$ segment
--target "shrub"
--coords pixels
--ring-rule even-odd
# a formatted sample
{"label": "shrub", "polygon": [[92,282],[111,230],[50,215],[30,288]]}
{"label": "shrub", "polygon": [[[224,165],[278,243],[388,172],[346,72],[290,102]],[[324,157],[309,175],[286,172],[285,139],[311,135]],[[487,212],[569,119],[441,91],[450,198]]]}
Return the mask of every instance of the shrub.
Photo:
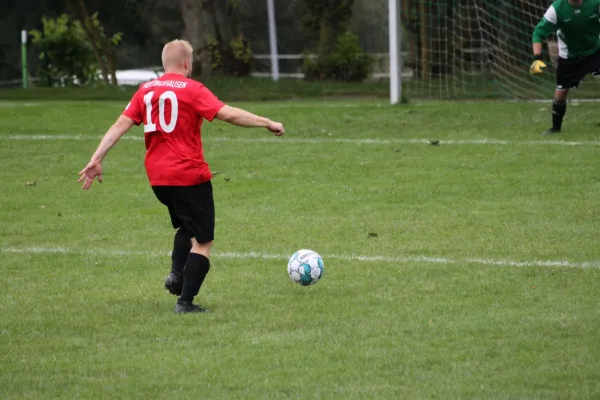
{"label": "shrub", "polygon": [[359,43],[357,36],[348,30],[338,37],[331,52],[319,55],[317,59],[313,60],[306,57],[304,59],[304,72],[307,80],[334,80],[348,82],[362,82],[369,76],[373,63],[372,58],[364,52]]}
{"label": "shrub", "polygon": [[42,22],[42,30],[31,30],[32,42],[40,51],[39,58],[41,62],[38,71],[38,76],[42,82],[47,82],[51,86],[68,86],[76,84],[87,84],[97,79],[98,65],[93,50],[79,21],[74,21],[67,14],[63,14],[55,19],[43,17]]}

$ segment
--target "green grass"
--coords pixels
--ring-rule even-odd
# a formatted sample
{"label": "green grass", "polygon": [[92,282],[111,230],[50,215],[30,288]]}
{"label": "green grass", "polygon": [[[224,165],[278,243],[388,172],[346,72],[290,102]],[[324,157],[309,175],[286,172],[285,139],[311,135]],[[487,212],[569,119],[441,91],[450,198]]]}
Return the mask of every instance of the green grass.
{"label": "green grass", "polygon": [[[203,83],[220,97],[232,101],[255,101],[291,99],[304,99],[328,97],[354,97],[385,98],[389,97],[389,84],[384,82],[353,83],[349,84],[336,82],[309,82],[293,79],[286,79],[276,82],[266,79],[215,77]],[[0,100],[44,100],[48,101],[63,100],[100,101],[98,100],[128,101],[139,86],[123,86],[121,87],[99,87],[95,88],[79,87],[57,88],[37,87],[26,90],[18,89],[0,89]]]}
{"label": "green grass", "polygon": [[[165,209],[154,199],[143,170],[143,141],[123,140],[105,160],[105,182],[84,193],[74,181],[103,134],[125,105],[121,102],[0,102],[0,182],[0,267],[3,288],[0,299],[0,399],[288,398],[359,399],[596,399],[600,397],[600,206],[600,131],[596,104],[570,106],[563,136],[552,138],[539,137],[549,120],[549,105],[494,102],[427,102],[392,108],[373,101],[245,103],[237,104],[285,123],[289,133],[275,141],[263,131],[234,128],[219,122],[204,125],[205,154],[217,176],[214,181],[217,210],[217,230],[213,266],[198,300],[214,312],[207,315],[173,315],[174,300],[161,286],[170,266],[168,253],[173,234]],[[325,276],[317,285],[306,288],[293,284],[285,274],[286,257],[302,247],[318,251],[325,260]],[[475,140],[500,139],[508,144],[451,144],[448,140]],[[14,140],[7,137],[14,135],[55,135],[56,139]],[[438,139],[440,146],[406,142],[402,139]],[[576,146],[530,142],[548,139],[574,141]],[[571,267],[532,266],[548,261],[567,261]],[[526,264],[520,268],[502,265],[512,261]],[[351,255],[368,256],[369,260],[347,259]],[[85,135],[81,140],[65,140],[70,135]],[[141,137],[140,127],[128,135]]]}
{"label": "green grass", "polygon": [[[389,81],[385,80],[360,83],[322,82],[310,82],[294,79],[283,79],[278,82],[274,82],[268,79],[220,77],[214,77],[204,82],[218,97],[232,101],[244,101],[248,102],[311,99],[380,99],[384,101],[389,98]],[[554,76],[550,73],[541,78],[533,78],[525,73],[518,76],[502,76],[494,77],[477,75],[473,76],[466,75],[461,77],[439,76],[424,80],[420,79],[408,79],[403,82],[403,100],[432,99],[513,99],[517,98],[532,99],[551,99],[554,91]],[[0,100],[59,101],[129,101],[138,86],[123,86],[121,87],[76,87],[58,88],[36,87],[25,90],[14,88],[0,88]],[[597,99],[600,80],[588,76],[578,89],[570,96],[575,99]]]}

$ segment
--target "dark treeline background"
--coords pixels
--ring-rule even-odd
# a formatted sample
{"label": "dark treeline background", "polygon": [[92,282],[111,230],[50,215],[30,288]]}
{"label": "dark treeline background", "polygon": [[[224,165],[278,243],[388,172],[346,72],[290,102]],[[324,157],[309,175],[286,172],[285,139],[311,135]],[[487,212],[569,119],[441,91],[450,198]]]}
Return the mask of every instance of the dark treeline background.
{"label": "dark treeline background", "polygon": [[[268,33],[266,0],[0,0],[0,81],[20,78],[20,29],[40,29],[42,16],[55,17],[65,12],[72,13],[72,3],[84,3],[91,13],[96,12],[108,35],[122,32],[122,40],[116,48],[115,63],[118,69],[160,66],[160,49],[164,43],[175,38],[189,39],[197,50],[197,70],[204,76],[213,73],[216,58],[222,66],[215,72],[233,75],[248,73],[248,69],[238,61],[254,54],[268,54]],[[522,68],[516,61],[529,56],[531,30],[552,0],[402,0],[403,48],[407,54],[404,65],[413,70],[416,78],[427,79],[464,72],[479,72],[494,65],[501,65],[505,71]],[[275,0],[279,53],[284,54],[314,53],[323,58],[317,65],[307,65],[313,69],[311,76],[319,78],[328,74],[338,76],[349,69],[348,60],[360,60],[358,52],[383,53],[388,52],[388,0]],[[35,76],[38,66],[38,50],[29,45],[29,73]],[[358,38],[360,49],[343,33],[349,31]],[[344,51],[328,60],[336,45]],[[262,63],[268,66],[268,61],[253,60],[250,64]],[[372,64],[365,62],[362,69],[372,69]],[[249,44],[248,52],[243,52],[245,43]],[[341,64],[332,67],[331,62]]]}
{"label": "dark treeline background", "polygon": [[[118,69],[155,66],[160,65],[160,51],[165,42],[179,37],[191,40],[195,47],[203,47],[197,42],[202,40],[202,32],[215,36],[224,35],[225,42],[241,33],[250,46],[253,54],[268,54],[268,33],[266,0],[84,0],[89,12],[98,12],[98,17],[108,34],[123,33],[122,41],[116,48],[116,64]],[[41,29],[41,17],[56,17],[63,13],[72,13],[67,0],[1,0],[0,5],[0,80],[18,79],[21,73],[20,40],[20,30]],[[275,0],[279,48],[280,53],[291,54],[300,54],[306,51],[315,51],[323,34],[318,29],[310,28],[307,23],[306,0]],[[351,18],[352,29],[360,39],[361,45],[368,51],[387,51],[387,0],[357,0],[349,2],[353,11]],[[38,64],[37,50],[29,43],[29,73],[35,76]],[[334,6],[345,1],[331,1]],[[325,3],[317,0],[311,3]]]}

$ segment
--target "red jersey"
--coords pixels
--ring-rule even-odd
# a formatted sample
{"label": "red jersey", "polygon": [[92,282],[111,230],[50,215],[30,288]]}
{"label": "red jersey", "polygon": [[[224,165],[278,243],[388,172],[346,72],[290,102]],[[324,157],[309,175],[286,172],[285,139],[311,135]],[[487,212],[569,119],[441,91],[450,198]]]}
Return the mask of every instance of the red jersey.
{"label": "red jersey", "polygon": [[151,186],[193,186],[210,180],[212,176],[208,165],[204,159],[201,137],[201,126],[204,119],[212,121],[218,112],[224,105],[210,90],[200,83],[178,74],[166,74],[158,79],[142,84],[123,113],[138,125],[143,123],[146,147],[145,166]]}

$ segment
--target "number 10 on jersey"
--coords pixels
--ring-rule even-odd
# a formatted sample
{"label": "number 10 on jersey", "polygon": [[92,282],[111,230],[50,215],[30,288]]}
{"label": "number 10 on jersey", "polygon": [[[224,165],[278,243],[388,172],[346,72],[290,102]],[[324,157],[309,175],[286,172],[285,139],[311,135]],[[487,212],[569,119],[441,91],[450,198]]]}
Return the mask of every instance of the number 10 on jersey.
{"label": "number 10 on jersey", "polygon": [[[173,91],[166,91],[159,96],[158,103],[158,110],[160,130],[163,132],[168,134],[174,131],[177,122],[178,114],[178,101],[176,95]],[[144,96],[144,100],[146,109],[146,121],[144,125],[144,133],[153,132],[157,131],[156,121],[152,122],[152,109],[153,107],[152,102],[155,92],[151,91]],[[168,124],[166,121],[165,112],[165,103],[167,99],[170,100],[171,108],[171,118]]]}

